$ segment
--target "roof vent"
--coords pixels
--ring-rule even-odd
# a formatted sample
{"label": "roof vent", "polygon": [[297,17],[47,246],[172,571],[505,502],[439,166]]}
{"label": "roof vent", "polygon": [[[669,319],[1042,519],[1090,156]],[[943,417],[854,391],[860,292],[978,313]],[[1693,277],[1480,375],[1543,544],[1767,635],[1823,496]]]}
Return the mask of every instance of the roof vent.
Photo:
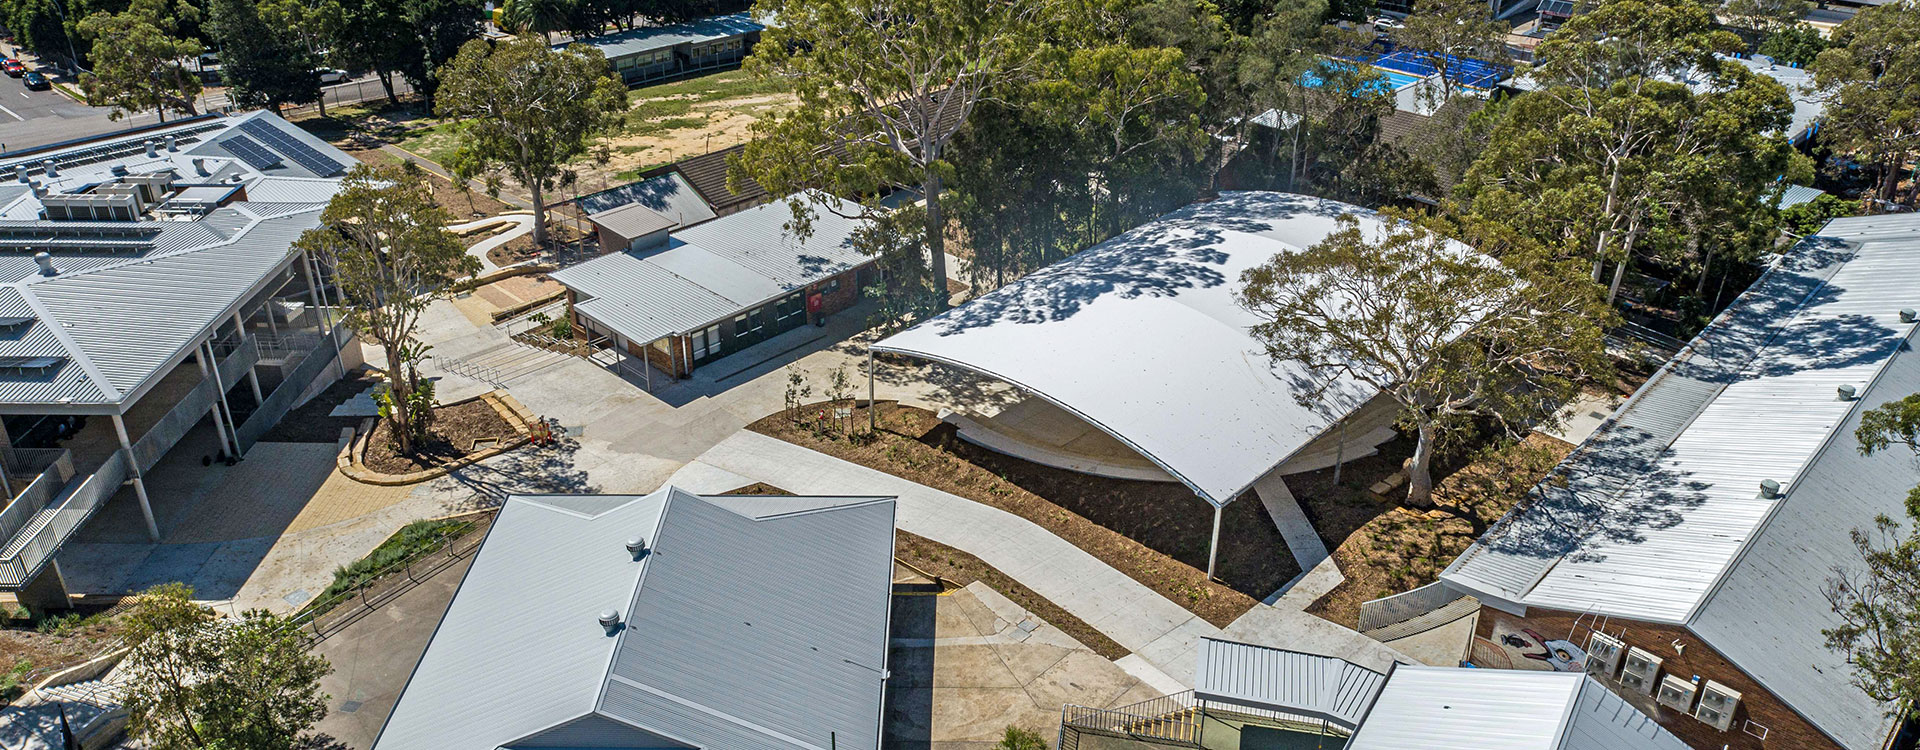
{"label": "roof vent", "polygon": [[156,158],[158,155],[159,142],[153,139],[149,139],[144,142],[145,150],[145,154],[147,158]]}
{"label": "roof vent", "polygon": [[42,162],[45,176],[50,179],[58,176],[57,169],[58,165],[56,161],[52,159],[47,159]]}
{"label": "roof vent", "polygon": [[1843,384],[1837,387],[1838,400],[1843,401],[1851,401],[1855,399],[1857,394],[1857,389],[1852,385]]}
{"label": "roof vent", "polygon": [[628,539],[625,544],[625,548],[633,557],[636,560],[640,559],[647,551],[647,546],[645,538],[637,536]]}
{"label": "roof vent", "polygon": [[178,139],[177,135],[167,135],[165,145],[168,152],[173,152],[178,150]]}
{"label": "roof vent", "polygon": [[609,609],[601,612],[598,617],[598,621],[602,627],[606,629],[608,635],[614,635],[620,630],[620,616],[617,611]]}
{"label": "roof vent", "polygon": [[35,254],[34,258],[39,267],[41,275],[49,277],[55,276],[59,273],[52,260],[52,256],[47,252],[43,251]]}
{"label": "roof vent", "polygon": [[1902,323],[1913,323],[1920,318],[1920,312],[1916,312],[1914,308],[1904,308],[1899,311],[1899,316]]}
{"label": "roof vent", "polygon": [[15,166],[15,173],[17,181],[24,183],[30,182],[30,166],[23,164]]}
{"label": "roof vent", "polygon": [[1775,499],[1779,497],[1781,489],[1781,485],[1776,480],[1770,479],[1765,479],[1760,482],[1761,497],[1765,499]]}
{"label": "roof vent", "polygon": [[197,175],[202,176],[208,176],[211,174],[207,167],[205,159],[196,158],[192,160],[193,168]]}

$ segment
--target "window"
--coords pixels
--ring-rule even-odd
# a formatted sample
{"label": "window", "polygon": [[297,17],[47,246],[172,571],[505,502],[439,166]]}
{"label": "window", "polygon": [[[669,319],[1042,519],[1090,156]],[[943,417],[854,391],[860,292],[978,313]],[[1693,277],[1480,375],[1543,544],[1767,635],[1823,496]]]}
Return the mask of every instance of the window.
{"label": "window", "polygon": [[707,327],[704,331],[696,331],[690,337],[692,349],[692,359],[698,361],[719,355],[722,349],[719,325]]}
{"label": "window", "polygon": [[823,289],[823,293],[830,294],[838,292],[840,288],[841,284],[839,277],[835,277],[827,282]]}

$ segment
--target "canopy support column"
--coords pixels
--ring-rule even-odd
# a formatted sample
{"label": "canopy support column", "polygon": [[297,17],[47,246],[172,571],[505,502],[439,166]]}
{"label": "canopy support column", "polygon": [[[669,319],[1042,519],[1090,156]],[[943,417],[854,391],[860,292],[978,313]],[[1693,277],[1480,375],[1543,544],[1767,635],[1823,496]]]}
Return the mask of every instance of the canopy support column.
{"label": "canopy support column", "polygon": [[137,456],[133,450],[122,416],[118,414],[112,414],[111,419],[122,448],[127,457],[128,466],[150,539],[158,543],[161,538],[151,506],[149,497],[144,486],[143,475]]}
{"label": "canopy support column", "polygon": [[1217,561],[1218,547],[1222,522],[1223,506],[1215,506],[1215,510],[1209,552],[1209,558],[1207,570],[1208,579],[1214,579]]}
{"label": "canopy support column", "polygon": [[867,370],[869,389],[868,409],[869,413],[869,434],[877,433],[877,402],[875,393],[875,354],[870,344],[867,350]]}

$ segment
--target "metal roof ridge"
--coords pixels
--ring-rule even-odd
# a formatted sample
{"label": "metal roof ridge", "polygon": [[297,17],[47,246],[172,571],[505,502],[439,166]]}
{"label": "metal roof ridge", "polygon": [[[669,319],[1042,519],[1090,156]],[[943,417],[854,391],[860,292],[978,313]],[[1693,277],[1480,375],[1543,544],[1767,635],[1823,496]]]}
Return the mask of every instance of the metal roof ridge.
{"label": "metal roof ridge", "polygon": [[108,403],[124,406],[121,402],[126,394],[113,385],[87,354],[66,331],[64,326],[32,291],[28,285],[16,283],[11,285],[16,289],[24,301],[35,313],[41,324],[46,326],[54,338],[81,369],[91,383],[106,397]]}
{"label": "metal roof ridge", "polygon": [[[897,500],[897,496],[849,496],[827,495],[774,495],[754,496],[738,495],[732,497],[799,498],[839,498],[852,501],[839,504],[786,511],[759,516],[750,516],[721,504],[713,503],[716,507],[754,522],[777,520],[855,508],[867,507]],[[704,500],[706,496],[695,495]]]}
{"label": "metal roof ridge", "polygon": [[606,713],[603,708],[610,685],[618,676],[615,671],[625,640],[632,631],[627,625],[632,621],[647,575],[652,567],[652,558],[658,545],[669,516],[679,495],[692,495],[668,483],[640,498],[647,498],[662,495],[660,508],[651,532],[651,538],[646,539],[647,547],[644,557],[639,562],[640,569],[635,577],[631,593],[628,598],[625,612],[620,613],[621,627],[619,634],[612,639],[613,643],[607,658],[605,672],[591,707],[594,713]]}
{"label": "metal roof ridge", "polygon": [[1764,534],[1783,508],[1794,499],[1797,479],[1811,470],[1833,446],[1845,431],[1843,427],[1865,406],[1867,394],[1871,393],[1920,329],[1920,323],[1912,323],[1904,335],[1896,337],[1889,347],[1889,355],[1875,367],[1873,374],[1849,405],[1845,414],[1840,417],[1798,471],[1785,480],[1786,495],[1772,504],[1752,530],[1740,543],[1735,552],[1717,575],[1705,594],[1691,606],[1681,622],[1691,625],[1723,588],[1731,573],[1739,566],[1760,536]]}
{"label": "metal roof ridge", "polygon": [[[251,220],[232,234],[210,243],[171,252],[128,258],[117,262],[59,273],[53,276],[31,276],[14,283],[23,287],[84,277],[94,274],[126,268],[199,252],[236,243],[266,219],[251,211],[243,211]],[[243,204],[233,204],[225,207],[239,209]],[[213,234],[220,236],[218,230],[213,230]]]}
{"label": "metal roof ridge", "polygon": [[1582,672],[1578,686],[1572,691],[1562,711],[1560,723],[1556,728],[1553,740],[1549,747],[1557,749],[1565,747],[1569,738],[1569,734],[1579,709],[1581,699],[1587,689],[1592,686],[1599,684]]}

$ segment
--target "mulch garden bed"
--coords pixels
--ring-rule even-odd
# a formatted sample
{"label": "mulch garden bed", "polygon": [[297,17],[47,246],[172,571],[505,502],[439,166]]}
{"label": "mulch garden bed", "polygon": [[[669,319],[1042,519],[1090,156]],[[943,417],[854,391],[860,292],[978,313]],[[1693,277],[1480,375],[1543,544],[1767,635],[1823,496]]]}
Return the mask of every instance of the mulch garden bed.
{"label": "mulch garden bed", "polygon": [[[755,422],[749,429],[1014,513],[1045,528],[1217,626],[1224,627],[1300,572],[1274,524],[1252,492],[1225,508],[1216,583],[1205,576],[1213,508],[1182,485],[1103,478],[1035,464],[985,450],[959,439],[955,430],[927,410],[881,402],[880,431],[876,439],[849,439],[833,432],[818,432],[780,412]],[[867,409],[857,406],[852,422],[864,428]],[[825,404],[814,404],[800,408],[802,414],[817,414]]]}
{"label": "mulch garden bed", "polygon": [[491,445],[473,446],[474,441],[492,438],[504,442],[518,435],[512,425],[485,400],[478,399],[452,405],[436,407],[433,425],[428,440],[415,446],[415,451],[409,454],[396,452],[391,426],[384,420],[377,421],[376,426],[368,441],[362,463],[368,469],[385,474],[407,474],[437,467],[452,462],[478,450],[484,450]]}
{"label": "mulch garden bed", "polygon": [[1287,477],[1287,483],[1326,542],[1346,580],[1308,608],[1308,612],[1349,628],[1357,627],[1361,603],[1429,584],[1489,526],[1507,513],[1528,491],[1574,448],[1571,444],[1543,435],[1531,434],[1520,442],[1436,467],[1435,510],[1406,507],[1404,484],[1383,499],[1365,489],[1397,470],[1412,448],[1411,440],[1399,439],[1382,446],[1382,453],[1347,463],[1340,485],[1333,485],[1331,469]]}
{"label": "mulch garden bed", "polygon": [[[1054,603],[971,554],[905,531],[896,530],[895,557],[921,571],[936,576],[951,586],[963,587],[979,580],[1107,659],[1113,660],[1127,656],[1130,651]],[[720,494],[765,496],[792,494],[777,487],[758,482]]]}
{"label": "mulch garden bed", "polygon": [[303,405],[291,411],[262,438],[262,442],[319,443],[332,444],[338,442],[343,428],[357,428],[364,417],[335,417],[330,415],[333,409],[360,393],[380,382],[379,378],[358,370],[354,370]]}

